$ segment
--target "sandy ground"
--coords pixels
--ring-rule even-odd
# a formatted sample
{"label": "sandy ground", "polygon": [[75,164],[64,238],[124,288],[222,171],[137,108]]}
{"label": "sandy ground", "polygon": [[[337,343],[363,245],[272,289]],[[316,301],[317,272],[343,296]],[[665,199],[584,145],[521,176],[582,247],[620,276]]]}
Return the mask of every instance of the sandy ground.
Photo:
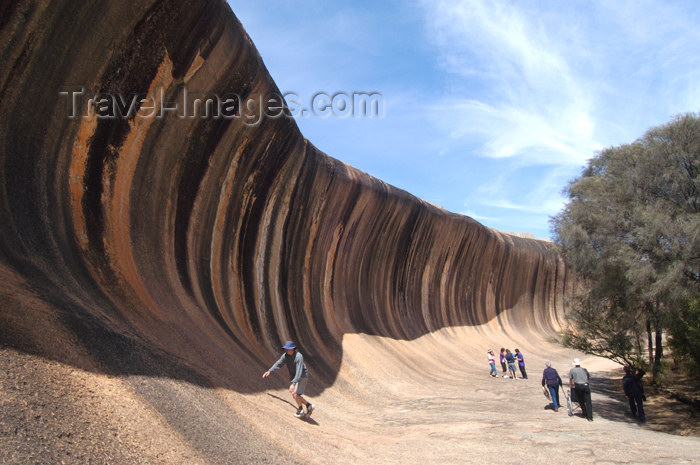
{"label": "sandy ground", "polygon": [[140,376],[109,376],[5,348],[0,351],[0,464],[46,463],[267,464],[513,464],[518,463],[637,464],[696,464],[700,444],[698,420],[686,406],[657,397],[650,398],[647,407],[648,423],[642,427],[631,417],[620,391],[621,371],[605,359],[583,359],[595,378],[593,388],[594,422],[589,422],[577,415],[568,416],[565,407],[555,414],[541,390],[540,379],[545,359],[550,359],[566,380],[571,358],[579,355],[542,341],[502,341],[510,347],[518,344],[526,357],[529,379],[517,380],[489,377],[484,344],[489,337],[470,328],[444,330],[413,341],[399,341],[362,335],[345,335],[341,370],[334,385],[320,393],[313,386],[313,366],[308,398],[317,406],[311,419],[297,419],[282,375],[260,381],[260,392],[244,395],[228,389],[203,387],[177,379]]}

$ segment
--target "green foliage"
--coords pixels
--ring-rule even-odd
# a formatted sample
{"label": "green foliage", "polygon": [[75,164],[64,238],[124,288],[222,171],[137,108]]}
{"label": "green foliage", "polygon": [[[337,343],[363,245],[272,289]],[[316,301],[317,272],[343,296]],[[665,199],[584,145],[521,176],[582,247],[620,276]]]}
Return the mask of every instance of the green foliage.
{"label": "green foliage", "polygon": [[637,366],[642,363],[644,351],[655,344],[656,354],[649,361],[656,374],[662,355],[661,333],[670,320],[682,326],[689,321],[677,318],[679,305],[698,293],[700,282],[700,121],[699,115],[689,114],[675,118],[670,124],[651,129],[634,143],[604,150],[591,159],[580,177],[571,181],[565,192],[570,200],[563,210],[551,220],[552,232],[566,262],[581,278],[584,284],[569,305],[569,317],[573,327],[564,336],[565,343],[580,350]]}
{"label": "green foliage", "polygon": [[698,358],[700,353],[700,296],[687,301],[682,307],[680,311],[671,318],[669,324],[669,331],[670,335],[668,342],[674,353],[674,359],[691,375],[700,379],[700,358]]}
{"label": "green foliage", "polygon": [[639,308],[637,312],[631,311],[631,305],[624,294],[624,290],[619,281],[605,279],[606,286],[588,286],[582,289],[568,301],[568,310],[567,318],[571,326],[561,333],[561,341],[564,345],[586,353],[605,357],[623,365],[633,366],[647,370],[649,366],[642,357],[644,343],[646,339],[643,309]]}

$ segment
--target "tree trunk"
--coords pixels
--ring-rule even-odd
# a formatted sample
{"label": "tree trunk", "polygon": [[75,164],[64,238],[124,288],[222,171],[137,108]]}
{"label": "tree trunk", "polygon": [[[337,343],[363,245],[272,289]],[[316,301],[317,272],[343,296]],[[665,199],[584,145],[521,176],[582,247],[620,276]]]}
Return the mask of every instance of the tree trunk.
{"label": "tree trunk", "polygon": [[657,320],[655,327],[655,338],[656,336],[655,343],[655,352],[654,365],[659,368],[662,360],[663,354],[663,345],[662,340],[663,330],[661,326]]}
{"label": "tree trunk", "polygon": [[654,306],[654,317],[655,347],[654,359],[652,368],[653,374],[653,381],[656,382],[657,376],[661,371],[661,363],[663,355],[663,340],[662,342],[663,329],[661,323],[658,298]]}
{"label": "tree trunk", "polygon": [[649,366],[653,365],[654,361],[653,346],[653,339],[652,332],[651,321],[649,317],[647,317],[646,322],[646,326],[648,341],[648,348]]}

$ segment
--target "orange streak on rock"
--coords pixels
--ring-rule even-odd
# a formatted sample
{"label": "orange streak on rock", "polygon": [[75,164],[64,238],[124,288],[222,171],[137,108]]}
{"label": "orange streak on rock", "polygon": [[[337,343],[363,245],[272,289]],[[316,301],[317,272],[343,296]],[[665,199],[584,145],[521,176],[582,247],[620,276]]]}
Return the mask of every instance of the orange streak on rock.
{"label": "orange streak on rock", "polygon": [[[111,176],[106,176],[104,181],[106,185],[104,196],[106,217],[105,248],[111,260],[113,269],[124,282],[118,286],[133,293],[139,306],[137,311],[162,319],[166,318],[163,310],[150,294],[135,261],[131,230],[131,216],[132,202],[139,200],[131,198],[133,177],[139,161],[143,155],[143,143],[156,119],[155,117],[141,117],[137,115],[129,124],[130,130],[120,150],[113,175],[114,183],[110,182]],[[173,81],[172,74],[172,63],[166,54],[148,90],[148,95],[156,96],[160,90],[169,88]],[[158,113],[163,102],[156,101],[156,113]]]}
{"label": "orange streak on rock", "polygon": [[88,245],[88,240],[82,206],[83,192],[83,181],[85,173],[90,139],[94,134],[97,124],[97,120],[94,111],[92,114],[81,119],[81,123],[77,132],[72,149],[72,154],[68,181],[71,194],[71,209],[73,216],[73,225],[75,229],[78,241],[82,248],[86,249]]}

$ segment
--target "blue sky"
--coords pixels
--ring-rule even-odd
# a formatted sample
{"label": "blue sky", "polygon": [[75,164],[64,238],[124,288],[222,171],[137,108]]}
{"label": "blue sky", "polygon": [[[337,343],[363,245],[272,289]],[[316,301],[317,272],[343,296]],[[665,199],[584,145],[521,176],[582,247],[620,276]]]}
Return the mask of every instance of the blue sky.
{"label": "blue sky", "polygon": [[677,114],[700,111],[700,2],[664,0],[567,1],[433,0],[316,1],[304,0],[228,0],[253,41],[282,93],[290,92],[307,108],[316,93],[379,92],[383,98],[383,117],[297,116],[296,121],[305,137],[325,153],[449,211],[467,215],[492,228],[549,237],[549,218],[558,212],[567,200],[560,194],[569,181],[579,175],[587,159],[603,148],[632,142],[652,127],[667,123]]}

